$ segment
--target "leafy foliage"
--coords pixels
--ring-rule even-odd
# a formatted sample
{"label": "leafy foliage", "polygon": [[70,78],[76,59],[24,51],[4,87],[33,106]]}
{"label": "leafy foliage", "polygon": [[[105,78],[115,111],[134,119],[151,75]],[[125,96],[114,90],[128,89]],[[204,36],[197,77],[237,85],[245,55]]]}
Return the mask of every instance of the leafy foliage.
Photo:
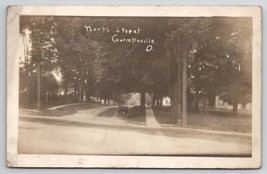
{"label": "leafy foliage", "polygon": [[[27,61],[22,62],[20,79],[26,79],[27,82],[34,81],[36,70],[36,63],[41,62],[43,74],[48,79],[43,81],[43,87],[47,88],[51,93],[56,91],[60,91],[52,74],[56,71],[61,75],[60,87],[64,90],[65,95],[72,95],[74,101],[83,101],[85,95],[88,102],[91,97],[97,97],[114,100],[120,102],[123,94],[132,92],[149,93],[158,98],[168,96],[173,100],[172,105],[179,105],[181,94],[181,80],[182,57],[187,59],[188,85],[188,91],[196,95],[201,93],[209,95],[221,95],[225,101],[233,102],[251,102],[251,78],[252,22],[250,18],[210,17],[204,18],[140,18],[130,17],[126,18],[110,17],[37,17],[21,16],[20,34],[25,37],[25,29],[30,30],[30,41],[32,45]],[[141,38],[150,37],[155,40],[152,51],[145,51],[146,44],[118,43],[111,42],[111,37],[120,26],[126,29],[141,29],[139,35],[120,33],[120,37],[128,37],[137,36]],[[27,88],[34,85],[21,81],[21,92]],[[88,30],[88,26],[98,28],[94,31]],[[41,54],[43,50],[44,54],[43,60]]]}

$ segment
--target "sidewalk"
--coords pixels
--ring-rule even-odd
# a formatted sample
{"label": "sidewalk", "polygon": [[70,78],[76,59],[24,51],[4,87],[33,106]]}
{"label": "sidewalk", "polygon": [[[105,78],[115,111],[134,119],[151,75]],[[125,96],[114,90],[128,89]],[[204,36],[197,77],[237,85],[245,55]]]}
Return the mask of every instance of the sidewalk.
{"label": "sidewalk", "polygon": [[161,126],[157,121],[154,114],[152,109],[150,108],[152,107],[147,107],[146,110],[146,118],[147,126],[153,128],[161,128]]}

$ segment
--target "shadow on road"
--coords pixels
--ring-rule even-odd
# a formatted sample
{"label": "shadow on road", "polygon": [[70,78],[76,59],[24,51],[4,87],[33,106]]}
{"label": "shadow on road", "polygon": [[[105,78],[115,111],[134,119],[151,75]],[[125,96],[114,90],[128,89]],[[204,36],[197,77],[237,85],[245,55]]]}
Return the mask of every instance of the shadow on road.
{"label": "shadow on road", "polygon": [[146,125],[146,116],[145,114],[141,114],[133,117],[126,118],[128,117],[120,117],[120,119],[125,121],[127,123],[139,125]]}
{"label": "shadow on road", "polygon": [[175,123],[172,123],[171,120],[170,109],[172,108],[168,107],[163,107],[161,108],[152,108],[153,112],[153,115],[154,113],[156,119],[159,124],[164,124],[175,125]]}
{"label": "shadow on road", "polygon": [[107,118],[111,117],[116,116],[118,111],[118,108],[109,108],[97,114],[97,116],[105,117],[109,117]]}

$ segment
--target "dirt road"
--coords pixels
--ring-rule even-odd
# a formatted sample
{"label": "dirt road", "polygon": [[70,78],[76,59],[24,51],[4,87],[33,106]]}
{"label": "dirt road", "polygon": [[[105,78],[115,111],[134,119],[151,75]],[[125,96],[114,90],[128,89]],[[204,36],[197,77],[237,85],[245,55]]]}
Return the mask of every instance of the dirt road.
{"label": "dirt road", "polygon": [[137,118],[129,119],[118,117],[116,113],[116,108],[103,106],[87,109],[83,109],[71,114],[59,117],[29,115],[26,113],[20,114],[19,125],[18,152],[29,154],[96,154],[123,155],[127,154],[144,155],[187,155],[230,156],[249,156],[251,153],[251,138],[247,136],[232,134],[217,133],[206,131],[169,127],[161,127],[157,122],[148,107],[145,119]]}

